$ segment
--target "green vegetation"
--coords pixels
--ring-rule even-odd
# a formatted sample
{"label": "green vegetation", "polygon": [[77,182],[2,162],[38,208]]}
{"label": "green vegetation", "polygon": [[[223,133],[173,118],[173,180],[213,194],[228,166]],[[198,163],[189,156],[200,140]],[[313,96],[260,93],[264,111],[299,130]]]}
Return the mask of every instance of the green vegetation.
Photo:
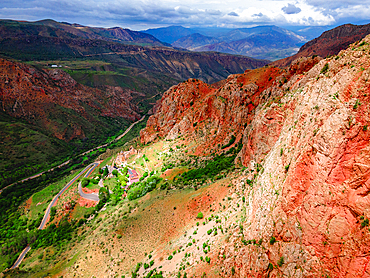
{"label": "green vegetation", "polygon": [[215,155],[212,160],[206,161],[206,165],[203,167],[192,169],[178,176],[177,181],[184,184],[189,184],[191,180],[210,178],[215,177],[223,171],[233,169],[234,165],[234,160],[237,154],[227,156],[225,153],[220,155]]}
{"label": "green vegetation", "polygon": [[222,146],[221,149],[224,149],[230,147],[233,143],[234,145],[234,143],[236,139],[237,138],[233,135],[231,135],[231,137],[228,143]]}
{"label": "green vegetation", "polygon": [[156,187],[162,179],[157,175],[149,177],[141,182],[133,184],[128,192],[127,196],[129,200],[133,200],[143,196],[147,193],[155,189]]}
{"label": "green vegetation", "polygon": [[330,64],[326,63],[321,70],[320,73],[323,74],[327,73],[327,72],[329,69],[329,65]]}
{"label": "green vegetation", "polygon": [[47,247],[52,245],[56,245],[60,246],[69,242],[72,238],[72,233],[74,232],[74,228],[78,225],[76,221],[69,222],[68,219],[64,219],[59,223],[58,227],[54,224],[49,225],[46,229],[40,230],[36,233],[36,238],[35,242],[30,246],[35,249],[43,247]]}
{"label": "green vegetation", "polygon": [[[58,106],[52,107],[45,107],[45,110],[50,116],[52,108],[52,115],[48,120],[52,122],[57,122],[60,127],[60,132],[67,130],[67,136],[73,132],[69,127],[77,123],[84,126],[84,132],[87,136],[85,140],[77,139],[73,139],[68,143],[62,140],[53,137],[52,132],[41,125],[33,125],[19,119],[13,118],[0,111],[0,140],[5,143],[0,145],[0,151],[3,155],[0,158],[0,188],[12,183],[16,181],[51,168],[64,162],[69,158],[78,156],[81,153],[104,143],[108,137],[114,137],[121,133],[124,128],[128,126],[128,121],[122,118],[116,119],[95,115],[96,111],[92,111],[91,107],[83,105],[85,111],[95,120],[89,121],[79,115],[73,110]],[[80,158],[85,160],[92,156],[98,156],[92,152]],[[104,152],[106,148],[102,148],[93,152],[100,154]],[[68,121],[72,124],[67,126]]]}
{"label": "green vegetation", "polygon": [[[198,220],[199,219],[202,219],[203,217],[203,213],[201,212],[200,211],[197,215]],[[197,222],[197,226],[199,226],[199,222]]]}
{"label": "green vegetation", "polygon": [[277,263],[280,268],[284,263],[284,257],[282,256],[278,261]]}
{"label": "green vegetation", "polygon": [[364,227],[369,226],[369,219],[368,218],[364,219],[361,223],[361,227]]}

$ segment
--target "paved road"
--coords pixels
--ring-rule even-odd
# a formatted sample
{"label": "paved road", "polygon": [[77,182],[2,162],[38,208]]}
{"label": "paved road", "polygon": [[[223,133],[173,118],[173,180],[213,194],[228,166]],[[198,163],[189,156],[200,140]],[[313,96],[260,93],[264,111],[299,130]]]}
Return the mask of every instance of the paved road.
{"label": "paved road", "polygon": [[30,246],[27,246],[22,252],[18,258],[15,263],[15,264],[10,268],[13,269],[19,266],[20,262],[21,263],[25,256],[31,248]]}
{"label": "paved road", "polygon": [[38,229],[42,230],[45,226],[45,225],[48,221],[48,220],[50,213],[51,208],[54,206],[58,199],[74,182],[81,177],[81,175],[87,171],[88,171],[85,177],[86,177],[100,164],[97,162],[93,162],[95,163],[90,164],[71,180],[53,199],[49,205],[46,211],[43,219]]}
{"label": "paved road", "polygon": [[[49,219],[51,209],[55,204],[60,196],[79,178],[86,172],[85,177],[88,177],[92,172],[99,164],[98,162],[94,162],[86,167],[68,183],[67,184],[53,199],[49,205],[46,211],[42,221],[38,229],[40,230],[44,229],[45,226]],[[16,261],[12,268],[13,269],[19,266],[22,261],[27,253],[31,248],[30,246],[27,246],[22,252]],[[88,194],[86,195],[90,195],[92,194]]]}
{"label": "paved road", "polygon": [[[92,172],[99,164],[97,161],[89,165],[69,182],[53,199],[49,205],[46,211],[43,219],[38,229],[41,230],[44,228],[48,220],[50,213],[51,207],[54,206],[60,196],[78,179],[81,175],[87,171],[84,177],[88,177]],[[24,258],[27,253],[31,248],[30,246],[27,246],[22,252],[11,269],[18,267]],[[94,194],[87,194],[82,192],[82,187],[80,193],[80,188],[81,182],[79,185],[79,192],[81,197],[85,198],[90,200],[99,201],[99,197]],[[144,119],[145,114],[141,119],[134,123],[121,135],[112,141],[116,141],[120,139],[130,131],[133,126]],[[104,144],[89,151],[84,153],[85,154],[92,151],[108,145],[109,144]],[[53,168],[47,171],[51,171],[54,169],[62,166],[69,163],[69,160],[60,165]],[[43,174],[41,173],[25,179],[20,182],[37,177]],[[2,190],[0,190],[1,195]]]}
{"label": "paved road", "polygon": [[[79,182],[78,189],[79,195],[83,198],[94,201],[99,201],[99,196],[95,193],[87,194],[89,193],[84,193],[82,189],[81,182]],[[96,167],[92,167],[85,175],[84,177],[88,177],[92,172],[95,168]]]}
{"label": "paved road", "polygon": [[[1,189],[0,190],[0,194],[1,194],[3,190],[17,183],[21,183],[31,179],[33,179],[40,176],[45,173],[48,172],[54,171],[57,168],[59,168],[69,163],[70,163],[71,160],[69,160],[55,167],[48,170],[34,175],[30,177],[26,178],[22,180],[9,185]],[[145,114],[141,119],[131,124],[129,128],[127,128],[123,134],[119,135],[116,139],[112,140],[112,142],[118,141],[120,139],[124,136],[131,130],[134,125],[142,121],[145,118]],[[108,146],[108,143],[102,145],[89,150],[77,156],[80,156],[85,155],[91,152],[99,149]]]}

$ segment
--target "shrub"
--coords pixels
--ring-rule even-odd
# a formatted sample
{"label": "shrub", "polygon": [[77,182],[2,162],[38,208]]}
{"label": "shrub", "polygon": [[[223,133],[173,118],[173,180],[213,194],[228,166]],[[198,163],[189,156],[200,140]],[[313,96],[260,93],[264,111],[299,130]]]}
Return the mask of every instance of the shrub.
{"label": "shrub", "polygon": [[277,263],[280,268],[284,263],[284,257],[282,256],[278,261]]}
{"label": "shrub", "polygon": [[81,186],[84,187],[88,186],[90,182],[90,179],[86,178],[84,178],[81,183]]}
{"label": "shrub", "polygon": [[270,241],[269,241],[272,246],[276,241],[276,239],[273,235],[270,239]]}
{"label": "shrub", "polygon": [[325,74],[328,70],[329,69],[329,65],[327,62],[323,67],[320,72],[321,74]]}
{"label": "shrub", "polygon": [[231,270],[232,275],[236,274],[235,273],[235,267],[233,266]]}
{"label": "shrub", "polygon": [[285,166],[285,172],[288,172],[290,165],[291,164],[289,164]]}
{"label": "shrub", "polygon": [[174,257],[172,255],[169,255],[168,260],[170,260]]}
{"label": "shrub", "polygon": [[203,213],[201,212],[200,211],[197,215],[198,220],[199,219],[202,219],[203,217]]}
{"label": "shrub", "polygon": [[369,226],[369,219],[365,218],[367,219],[364,219],[362,223],[361,222],[361,227]]}
{"label": "shrub", "polygon": [[207,255],[205,258],[205,261],[208,263],[210,263],[210,259]]}
{"label": "shrub", "polygon": [[224,149],[230,146],[235,142],[236,138],[234,135],[231,135],[231,137],[228,143],[222,146],[221,149]]}

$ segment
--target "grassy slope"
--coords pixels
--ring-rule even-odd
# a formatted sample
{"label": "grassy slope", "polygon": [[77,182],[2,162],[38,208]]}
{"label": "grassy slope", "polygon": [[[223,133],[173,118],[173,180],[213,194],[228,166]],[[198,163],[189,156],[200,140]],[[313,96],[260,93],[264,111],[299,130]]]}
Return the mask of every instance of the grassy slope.
{"label": "grassy slope", "polygon": [[[109,271],[121,275],[130,273],[138,262],[150,262],[146,254],[152,254],[154,261],[154,267],[160,267],[168,273],[176,270],[175,262],[180,263],[185,253],[190,251],[198,256],[198,263],[193,265],[203,264],[199,259],[203,252],[195,248],[212,239],[212,235],[207,235],[207,230],[214,227],[214,213],[228,210],[230,201],[226,197],[229,190],[227,186],[230,182],[229,177],[215,182],[209,182],[196,191],[189,188],[173,190],[156,190],[136,200],[131,201],[125,200],[120,202],[115,206],[110,205],[85,226],[79,228],[72,242],[60,248],[51,246],[43,250],[32,250],[29,256],[22,264],[21,269],[26,270],[30,267],[32,268],[26,275],[33,277],[38,277],[47,273],[62,275],[68,277],[74,275],[103,275]],[[162,141],[145,146],[141,151],[150,160],[143,165],[148,170],[160,171],[165,162],[183,159],[184,155],[185,142],[181,140],[177,141]],[[201,210],[206,217],[211,217],[212,220],[206,220],[204,225],[196,226],[196,216]],[[104,161],[101,166],[107,163],[112,163],[112,159],[121,148],[103,155]],[[139,154],[139,158],[135,156],[129,161],[132,167],[140,167],[143,161]],[[72,214],[74,218],[79,219],[88,209],[77,207]],[[172,262],[165,259],[177,249],[182,246],[182,252],[176,254]],[[193,237],[196,241],[193,246],[184,246],[191,242]],[[195,229],[198,231],[197,235],[192,235]],[[52,192],[48,189],[41,193]],[[194,268],[183,264],[188,269]],[[166,178],[172,178],[172,174]],[[39,255],[44,259],[38,259]],[[130,146],[126,145],[125,150]],[[143,273],[143,269],[138,272]],[[174,151],[170,152],[171,147]],[[140,146],[135,143],[136,147]],[[110,182],[114,182],[114,178]]]}

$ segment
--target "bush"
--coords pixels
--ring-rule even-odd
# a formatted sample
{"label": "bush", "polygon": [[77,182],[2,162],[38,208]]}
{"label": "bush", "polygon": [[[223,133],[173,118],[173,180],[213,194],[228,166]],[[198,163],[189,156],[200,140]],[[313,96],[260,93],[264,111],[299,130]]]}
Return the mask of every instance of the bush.
{"label": "bush", "polygon": [[329,69],[329,65],[327,62],[323,67],[320,72],[321,74],[325,74],[328,70]]}
{"label": "bush", "polygon": [[280,268],[284,263],[284,257],[282,256],[278,261],[277,263]]}
{"label": "bush", "polygon": [[270,239],[270,241],[269,241],[272,246],[276,241],[276,239],[273,235]]}
{"label": "bush", "polygon": [[174,257],[172,255],[169,255],[168,260],[170,260]]}
{"label": "bush", "polygon": [[133,200],[143,196],[147,193],[150,192],[155,189],[157,185],[157,184],[163,179],[157,176],[152,176],[150,177],[149,177],[145,180],[132,186],[132,187],[128,192],[127,197],[129,200]]}
{"label": "bush", "polygon": [[210,263],[210,259],[207,255],[205,258],[205,261],[208,263]]}
{"label": "bush", "polygon": [[361,222],[361,227],[369,226],[369,219],[365,218],[367,219],[364,219],[362,223]]}
{"label": "bush", "polygon": [[273,266],[272,263],[269,263],[268,268],[269,271],[272,271],[273,270]]}
{"label": "bush", "polygon": [[236,138],[234,135],[231,135],[231,137],[228,143],[222,146],[221,149],[224,149],[230,146],[235,142]]}
{"label": "bush", "polygon": [[[200,211],[197,215],[198,220],[199,219],[202,219],[203,217],[203,213],[201,212]],[[199,224],[198,223],[198,225],[199,225]]]}
{"label": "bush", "polygon": [[90,182],[90,179],[86,178],[84,178],[81,183],[81,186],[84,187],[88,186]]}

